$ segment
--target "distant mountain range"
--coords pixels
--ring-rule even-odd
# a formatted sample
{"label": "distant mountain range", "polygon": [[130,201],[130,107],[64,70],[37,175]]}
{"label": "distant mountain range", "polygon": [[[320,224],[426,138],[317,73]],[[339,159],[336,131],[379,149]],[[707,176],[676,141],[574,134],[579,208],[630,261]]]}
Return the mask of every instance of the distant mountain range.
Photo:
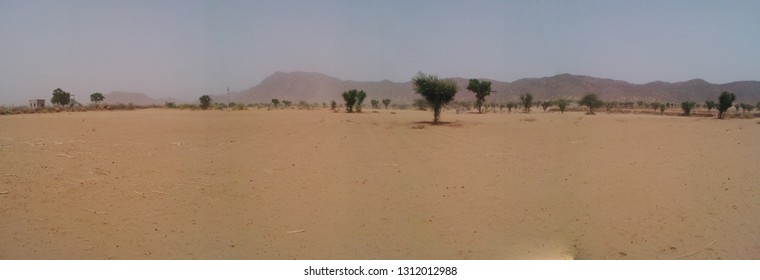
{"label": "distant mountain range", "polygon": [[[634,84],[624,81],[569,74],[563,74],[550,77],[521,79],[511,82],[507,82],[485,79],[491,81],[493,93],[487,97],[487,102],[517,101],[520,95],[530,91],[534,96],[534,100],[551,100],[559,98],[579,98],[588,93],[595,93],[603,100],[626,101],[651,101],[670,102],[716,100],[721,91],[733,92],[738,97],[736,101],[754,104],[760,100],[760,81],[740,81],[723,84],[713,84],[700,79],[672,83],[657,81],[644,84]],[[412,82],[399,83],[386,80],[375,82],[360,82],[344,80],[314,72],[276,72],[265,79],[257,86],[242,91],[210,96],[219,103],[227,101],[249,103],[270,102],[274,97],[281,100],[317,102],[341,101],[341,93],[351,89],[361,89],[367,93],[367,100],[389,98],[398,103],[411,101],[422,97],[414,93]],[[180,103],[175,99],[153,99],[143,94],[115,92],[106,96],[106,103],[162,104],[167,101]],[[474,94],[466,90],[468,78],[450,78],[459,84],[460,90],[456,96],[456,100],[474,100]]]}

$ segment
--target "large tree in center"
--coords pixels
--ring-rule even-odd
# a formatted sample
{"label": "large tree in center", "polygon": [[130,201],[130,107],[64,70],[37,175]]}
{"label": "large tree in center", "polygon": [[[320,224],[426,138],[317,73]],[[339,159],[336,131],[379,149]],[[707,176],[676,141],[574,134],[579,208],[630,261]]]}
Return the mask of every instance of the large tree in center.
{"label": "large tree in center", "polygon": [[724,91],[720,94],[719,98],[718,109],[719,111],[718,118],[722,119],[725,113],[732,105],[732,103],[735,99],[735,94],[734,94],[730,92]]}
{"label": "large tree in center", "polygon": [[438,124],[441,110],[445,105],[452,101],[458,90],[456,83],[452,80],[445,79],[443,80],[438,79],[436,75],[427,75],[419,71],[416,76],[412,80],[416,92],[423,96],[426,100],[433,108],[434,117],[433,124]]}
{"label": "large tree in center", "polygon": [[482,113],[482,106],[485,102],[485,97],[491,94],[491,81],[482,81],[482,82],[477,79],[470,79],[467,89],[470,91],[474,92],[476,96],[476,100],[475,105],[478,109],[478,113]]}
{"label": "large tree in center", "polygon": [[53,91],[53,96],[51,99],[51,103],[55,105],[59,105],[64,106],[69,104],[71,99],[71,96],[69,92],[65,92],[65,91],[59,88],[58,88]]}

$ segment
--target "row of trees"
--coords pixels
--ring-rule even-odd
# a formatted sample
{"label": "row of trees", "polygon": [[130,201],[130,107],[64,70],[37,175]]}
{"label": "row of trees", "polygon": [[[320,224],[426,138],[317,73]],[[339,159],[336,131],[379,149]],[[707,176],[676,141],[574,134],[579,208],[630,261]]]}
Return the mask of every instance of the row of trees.
{"label": "row of trees", "polygon": [[[71,99],[71,93],[65,91],[57,87],[52,93],[51,104],[61,106],[71,105],[74,106],[76,101]],[[92,94],[91,93],[90,98],[91,102],[95,103],[97,107],[105,98],[103,94],[99,92],[96,92]]]}

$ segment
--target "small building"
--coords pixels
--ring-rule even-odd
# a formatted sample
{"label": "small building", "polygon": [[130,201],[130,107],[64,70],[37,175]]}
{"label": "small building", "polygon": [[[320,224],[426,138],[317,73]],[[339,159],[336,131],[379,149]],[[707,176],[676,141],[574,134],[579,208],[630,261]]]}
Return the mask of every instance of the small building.
{"label": "small building", "polygon": [[29,100],[29,106],[32,108],[40,108],[45,107],[45,100],[43,99],[33,99]]}

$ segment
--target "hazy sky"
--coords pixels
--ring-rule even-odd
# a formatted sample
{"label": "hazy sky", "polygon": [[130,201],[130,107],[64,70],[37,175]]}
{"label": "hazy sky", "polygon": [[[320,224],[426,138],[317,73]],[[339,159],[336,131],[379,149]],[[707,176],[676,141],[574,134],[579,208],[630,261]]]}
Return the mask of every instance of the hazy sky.
{"label": "hazy sky", "polygon": [[74,1],[0,0],[0,104],[24,103],[31,98],[49,98],[57,86],[73,93],[81,100],[93,92],[129,91],[142,92],[154,97],[175,97],[192,101],[202,94],[242,90],[254,86],[275,71],[315,71],[348,80],[367,81],[408,81],[418,70],[443,77],[473,77],[512,81],[522,78],[571,73],[644,83],[657,80],[672,82],[700,78],[716,83],[744,80],[760,80],[760,1],[374,1],[366,0],[344,1]]}

